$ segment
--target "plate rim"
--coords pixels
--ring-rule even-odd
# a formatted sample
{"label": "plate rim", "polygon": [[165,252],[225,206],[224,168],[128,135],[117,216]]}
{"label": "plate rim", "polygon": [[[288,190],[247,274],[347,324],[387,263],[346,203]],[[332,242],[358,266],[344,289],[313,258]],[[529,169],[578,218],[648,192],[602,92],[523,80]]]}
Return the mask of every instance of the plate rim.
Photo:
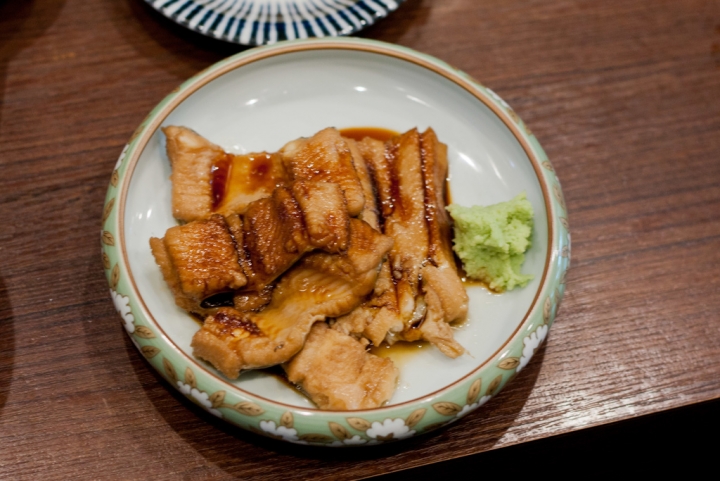
{"label": "plate rim", "polygon": [[[507,355],[500,353],[518,342],[520,331],[528,327],[535,327],[529,337],[541,326],[532,326],[534,313],[538,312],[542,296],[556,284],[553,304],[549,309],[543,305],[543,324],[550,328],[564,291],[564,276],[569,264],[569,233],[567,229],[567,217],[563,223],[559,213],[565,211],[560,187],[551,165],[537,140],[507,104],[501,98],[466,74],[435,58],[407,48],[381,42],[362,39],[325,38],[283,42],[242,52],[216,63],[187,80],[158,104],[138,127],[118,160],[113,176],[118,175],[118,180],[122,180],[117,198],[119,206],[114,219],[121,254],[116,265],[120,266],[131,288],[129,292],[140,306],[146,322],[150,319],[166,344],[187,362],[229,389],[247,397],[290,411],[317,414],[322,418],[331,415],[346,416],[350,413],[358,416],[397,412],[456,390],[471,378],[479,376],[493,361],[501,361]],[[147,308],[130,271],[124,235],[125,205],[134,170],[145,147],[156,130],[173,110],[201,87],[232,70],[272,57],[303,51],[336,49],[369,52],[411,62],[441,75],[470,93],[490,109],[512,133],[522,147],[531,163],[543,193],[548,225],[548,242],[544,268],[539,287],[522,320],[495,352],[471,371],[451,384],[426,395],[396,404],[373,409],[350,411],[325,411],[317,409],[308,409],[276,401],[244,390],[215,374],[204,369],[201,364],[179,348],[164,331]],[[490,395],[494,396],[520,369],[515,369],[511,376],[500,379],[500,383]],[[105,262],[106,272],[112,289],[113,283],[112,273]],[[112,180],[108,192],[108,203],[113,189]],[[120,166],[124,167],[121,178],[119,173]],[[548,333],[546,328],[540,343]]]}

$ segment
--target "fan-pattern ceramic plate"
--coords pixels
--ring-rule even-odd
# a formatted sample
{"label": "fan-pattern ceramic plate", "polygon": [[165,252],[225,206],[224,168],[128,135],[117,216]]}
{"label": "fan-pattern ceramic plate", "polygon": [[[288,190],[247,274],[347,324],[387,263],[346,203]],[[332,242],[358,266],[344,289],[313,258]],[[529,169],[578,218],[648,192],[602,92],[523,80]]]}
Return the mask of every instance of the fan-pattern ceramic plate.
{"label": "fan-pattern ceramic plate", "polygon": [[165,16],[182,25],[199,33],[230,42],[246,45],[272,44],[278,41],[321,37],[350,35],[386,16],[397,8],[405,0],[145,0],[152,6]]}

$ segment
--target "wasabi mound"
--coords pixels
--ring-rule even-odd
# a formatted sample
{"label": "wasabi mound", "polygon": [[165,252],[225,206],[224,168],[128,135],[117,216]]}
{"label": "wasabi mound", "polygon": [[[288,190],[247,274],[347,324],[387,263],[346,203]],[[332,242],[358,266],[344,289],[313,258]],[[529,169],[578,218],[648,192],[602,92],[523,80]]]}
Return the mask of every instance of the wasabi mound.
{"label": "wasabi mound", "polygon": [[479,206],[466,207],[452,204],[446,208],[454,220],[454,250],[462,262],[466,273],[470,278],[482,281],[492,290],[500,292],[524,286],[532,279],[532,275],[521,274],[520,270],[525,258],[524,254],[530,246],[533,223],[533,208],[523,192],[511,200],[485,207]]}

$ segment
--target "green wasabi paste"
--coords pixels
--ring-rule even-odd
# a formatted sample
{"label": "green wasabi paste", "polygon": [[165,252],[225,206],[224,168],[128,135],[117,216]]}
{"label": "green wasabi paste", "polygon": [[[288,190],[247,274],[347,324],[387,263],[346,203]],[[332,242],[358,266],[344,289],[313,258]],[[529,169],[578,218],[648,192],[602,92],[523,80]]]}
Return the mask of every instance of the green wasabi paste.
{"label": "green wasabi paste", "polygon": [[530,246],[533,223],[533,209],[524,192],[511,200],[485,207],[479,206],[466,207],[454,204],[449,205],[447,209],[454,220],[454,250],[461,260],[468,277],[484,282],[493,290],[499,292],[525,286],[534,276],[521,274],[520,270],[525,258],[524,254]]}

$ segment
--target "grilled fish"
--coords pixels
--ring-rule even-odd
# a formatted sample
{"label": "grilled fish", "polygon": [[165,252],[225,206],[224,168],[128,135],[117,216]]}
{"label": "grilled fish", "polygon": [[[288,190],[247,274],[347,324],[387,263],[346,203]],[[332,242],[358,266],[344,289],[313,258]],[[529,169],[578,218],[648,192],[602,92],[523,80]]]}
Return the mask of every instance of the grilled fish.
{"label": "grilled fish", "polygon": [[163,239],[150,238],[151,251],[175,297],[177,305],[192,312],[204,312],[200,303],[206,298],[219,292],[239,289],[247,285],[247,278],[240,265],[234,239],[223,216],[216,214],[209,218],[169,228]]}
{"label": "grilled fish", "polygon": [[280,155],[276,153],[253,153],[245,155],[236,155],[227,153],[221,148],[188,128],[175,126],[162,128],[166,138],[166,151],[172,167],[172,200],[174,217],[185,222],[206,218],[215,212],[225,216],[234,213],[244,213],[250,203],[258,199],[270,196],[276,187],[287,183],[287,176]]}
{"label": "grilled fish", "polygon": [[363,343],[354,338],[331,329],[324,323],[316,323],[310,332],[303,348],[291,361],[283,365],[289,380],[300,387],[320,409],[351,410],[376,408],[381,406],[393,395],[397,382],[399,372],[390,359],[379,357],[367,352]]}
{"label": "grilled fish", "polygon": [[[445,179],[447,175],[447,148],[438,141],[431,128],[421,135],[414,129],[385,142],[382,156],[378,142],[366,142],[363,150],[377,188],[383,220],[383,232],[393,238],[395,243],[389,255],[390,268],[397,298],[397,311],[404,324],[401,333],[389,329],[385,340],[391,344],[397,340],[428,340],[447,355],[455,358],[465,351],[454,339],[449,323],[464,318],[467,312],[467,296],[455,268],[450,245],[450,220],[445,210]],[[390,309],[386,309],[385,318],[388,325],[393,325]]]}
{"label": "grilled fish", "polygon": [[361,184],[352,161],[352,155],[346,141],[335,128],[327,128],[308,138],[301,138],[287,143],[280,151],[285,168],[291,180],[310,180],[328,182],[338,184],[342,190],[347,201],[347,208],[350,216],[356,216],[360,214],[363,208],[365,200]]}
{"label": "grilled fish", "polygon": [[392,240],[377,231],[361,220],[351,219],[350,224],[351,235],[349,249],[344,254],[332,254],[317,252],[307,255],[282,277],[274,289],[270,303],[258,313],[241,312],[231,308],[223,308],[206,319],[201,330],[194,335],[192,345],[195,355],[209,362],[230,378],[236,378],[241,370],[267,367],[285,362],[302,349],[306,337],[314,323],[345,314],[355,308],[374,287],[382,258],[392,246]]}

